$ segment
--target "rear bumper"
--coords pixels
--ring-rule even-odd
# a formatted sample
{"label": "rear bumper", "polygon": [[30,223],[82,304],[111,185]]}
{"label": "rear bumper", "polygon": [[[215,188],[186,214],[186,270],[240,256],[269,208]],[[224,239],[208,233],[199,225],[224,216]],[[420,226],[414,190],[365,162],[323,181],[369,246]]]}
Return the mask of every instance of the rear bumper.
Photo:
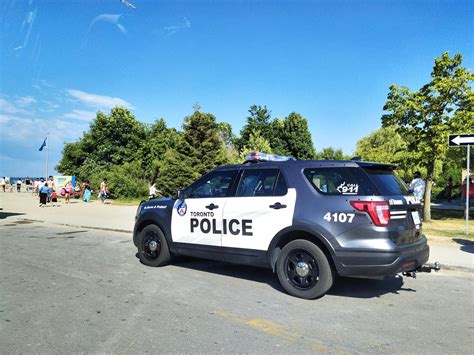
{"label": "rear bumper", "polygon": [[421,239],[413,243],[399,246],[393,251],[381,251],[359,250],[346,251],[344,250],[336,252],[335,262],[338,273],[342,276],[357,277],[391,276],[403,272],[415,270],[427,262],[429,257],[429,249],[425,235]]}

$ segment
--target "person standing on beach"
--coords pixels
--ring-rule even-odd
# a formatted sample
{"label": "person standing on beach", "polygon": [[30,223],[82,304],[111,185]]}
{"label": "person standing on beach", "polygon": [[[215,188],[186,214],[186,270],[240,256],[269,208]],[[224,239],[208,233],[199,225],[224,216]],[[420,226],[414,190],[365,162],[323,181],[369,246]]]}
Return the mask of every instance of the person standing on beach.
{"label": "person standing on beach", "polygon": [[40,178],[40,179],[37,184],[36,192],[38,195],[39,196],[40,189],[44,186],[45,182],[44,178]]}
{"label": "person standing on beach", "polygon": [[31,181],[29,177],[28,176],[25,180],[25,188],[26,192],[29,192],[30,191],[30,187]]}
{"label": "person standing on beach", "polygon": [[46,205],[46,202],[49,191],[48,183],[47,182],[43,184],[39,190],[40,205],[38,206],[43,207],[47,206]]}
{"label": "person standing on beach", "polygon": [[109,190],[106,177],[104,178],[100,186],[100,193],[99,195],[102,202],[103,204],[108,197],[109,191]]}
{"label": "person standing on beach", "polygon": [[48,181],[48,185],[50,188],[51,189],[55,189],[55,185],[53,176],[49,176]]}
{"label": "person standing on beach", "polygon": [[22,181],[20,177],[19,179],[16,180],[17,192],[21,192]]}
{"label": "person standing on beach", "polygon": [[65,202],[68,203],[70,202],[71,192],[72,194],[73,189],[71,181],[68,181],[65,186]]}
{"label": "person standing on beach", "polygon": [[0,187],[4,193],[6,190],[6,181],[4,176],[0,181]]}

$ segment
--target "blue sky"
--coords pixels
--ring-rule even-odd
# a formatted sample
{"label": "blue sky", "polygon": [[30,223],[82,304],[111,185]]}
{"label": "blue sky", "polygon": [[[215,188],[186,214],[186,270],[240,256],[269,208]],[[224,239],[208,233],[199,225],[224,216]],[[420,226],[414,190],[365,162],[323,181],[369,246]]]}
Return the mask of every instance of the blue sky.
{"label": "blue sky", "polygon": [[240,132],[251,104],[267,105],[273,116],[282,118],[295,110],[307,118],[316,149],[332,146],[351,154],[358,140],[378,128],[389,85],[393,83],[417,89],[429,80],[434,58],[445,51],[463,54],[465,67],[473,68],[474,3],[470,1],[403,0],[333,1],[215,1],[161,1],[129,0],[137,9],[129,8],[119,0],[77,0],[73,1],[3,0],[0,4],[0,176],[45,175],[45,153],[37,151],[46,134],[50,132],[49,173],[60,159],[63,143],[77,140],[87,128],[98,109],[107,112],[116,104],[128,106],[140,121],[151,122],[162,116],[170,126],[180,128],[184,117],[190,114],[194,103],[199,102],[203,111],[214,113],[218,120],[231,123],[235,133]]}

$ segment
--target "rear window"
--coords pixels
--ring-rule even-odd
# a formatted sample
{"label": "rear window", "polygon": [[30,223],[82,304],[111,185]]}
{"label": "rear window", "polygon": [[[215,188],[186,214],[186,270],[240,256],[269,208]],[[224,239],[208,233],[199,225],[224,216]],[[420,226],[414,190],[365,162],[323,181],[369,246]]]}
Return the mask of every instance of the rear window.
{"label": "rear window", "polygon": [[378,195],[387,196],[408,195],[408,189],[404,182],[391,170],[385,169],[348,167],[328,167],[326,168],[309,168],[304,170],[304,174],[313,187],[319,192],[326,195],[354,195],[365,196]]}
{"label": "rear window", "polygon": [[362,195],[366,196],[371,195],[376,195],[378,191],[375,187],[373,182],[369,178],[362,169],[353,167],[329,167],[327,168],[309,168],[304,170],[304,175],[313,187],[319,192],[326,195]]}
{"label": "rear window", "polygon": [[365,168],[364,171],[368,174],[370,178],[375,184],[382,195],[392,196],[399,195],[409,195],[408,189],[406,185],[393,171],[384,169],[379,169]]}

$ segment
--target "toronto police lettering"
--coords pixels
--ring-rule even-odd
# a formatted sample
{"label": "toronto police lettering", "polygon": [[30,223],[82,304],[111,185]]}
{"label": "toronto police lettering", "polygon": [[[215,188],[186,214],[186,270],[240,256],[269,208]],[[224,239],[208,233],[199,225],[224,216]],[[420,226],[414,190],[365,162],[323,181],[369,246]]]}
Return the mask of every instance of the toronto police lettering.
{"label": "toronto police lettering", "polygon": [[[191,233],[199,231],[202,233],[206,234],[210,233],[215,234],[222,234],[226,235],[229,234],[234,235],[253,236],[252,227],[252,220],[248,219],[239,220],[237,219],[226,220],[228,219],[222,219],[222,223],[218,223],[217,219],[213,218],[215,214],[212,212],[190,212],[190,229]],[[194,217],[212,217],[210,218],[203,218],[199,219]]]}

